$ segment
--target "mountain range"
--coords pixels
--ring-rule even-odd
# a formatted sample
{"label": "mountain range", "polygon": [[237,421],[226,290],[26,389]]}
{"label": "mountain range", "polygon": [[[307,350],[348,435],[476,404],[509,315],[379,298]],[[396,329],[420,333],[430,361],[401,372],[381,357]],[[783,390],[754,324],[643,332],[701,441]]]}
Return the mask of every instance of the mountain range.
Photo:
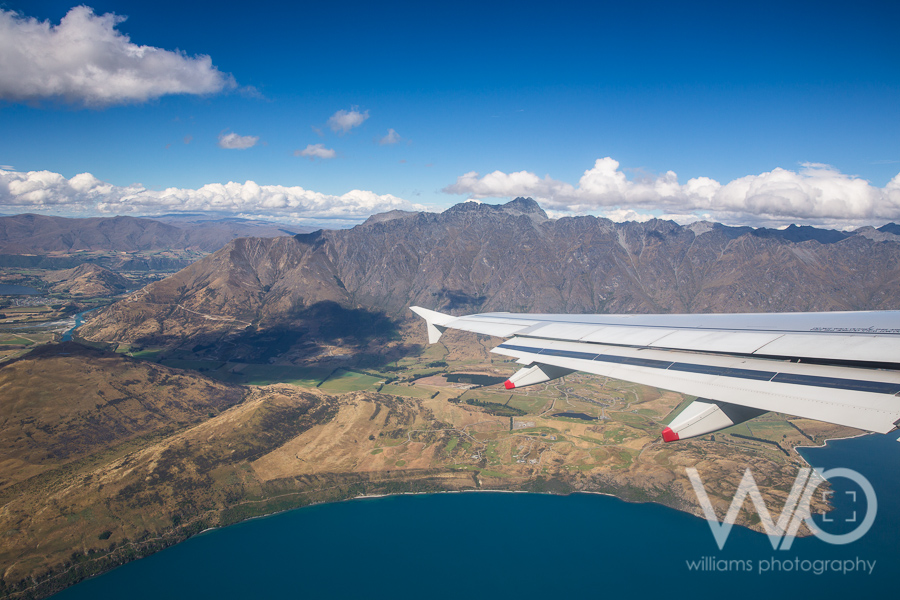
{"label": "mountain range", "polygon": [[67,253],[83,251],[110,251],[127,252],[173,250],[193,250],[212,252],[220,248],[231,239],[247,236],[268,237],[288,235],[309,230],[304,228],[288,230],[279,224],[245,219],[205,217],[198,215],[167,215],[157,218],[120,216],[110,217],[71,218],[32,214],[0,217],[0,254],[21,254],[42,255],[52,253]]}
{"label": "mountain range", "polygon": [[84,339],[184,347],[225,342],[238,346],[289,334],[292,338],[277,342],[281,352],[316,337],[329,322],[335,339],[380,327],[372,323],[399,322],[410,317],[407,307],[413,304],[456,313],[495,311],[599,313],[683,313],[858,310],[900,308],[900,238],[894,225],[846,233],[799,226],[782,230],[756,230],[703,222],[682,226],[666,220],[618,223],[590,216],[550,219],[532,199],[519,198],[500,206],[466,202],[439,213],[394,211],[374,216],[350,230],[323,230],[291,237],[237,239],[172,276],[148,286],[99,313],[81,330]]}

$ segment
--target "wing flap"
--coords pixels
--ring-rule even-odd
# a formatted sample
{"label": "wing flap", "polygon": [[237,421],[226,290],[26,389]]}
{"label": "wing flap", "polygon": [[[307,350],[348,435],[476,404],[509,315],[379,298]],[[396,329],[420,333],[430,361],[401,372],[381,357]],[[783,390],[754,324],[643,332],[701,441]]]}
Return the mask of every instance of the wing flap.
{"label": "wing flap", "polygon": [[764,346],[781,338],[784,334],[765,332],[715,331],[693,330],[679,330],[671,333],[647,345],[651,347],[685,350],[701,350],[716,353],[749,354],[754,353]]}
{"label": "wing flap", "polygon": [[598,330],[582,339],[584,341],[617,345],[638,346],[649,346],[669,335],[676,333],[676,329],[657,328],[608,326]]}
{"label": "wing flap", "polygon": [[864,362],[900,363],[900,340],[883,337],[856,335],[793,334],[782,336],[758,349],[755,354],[774,356],[800,356],[817,359],[844,360]]}

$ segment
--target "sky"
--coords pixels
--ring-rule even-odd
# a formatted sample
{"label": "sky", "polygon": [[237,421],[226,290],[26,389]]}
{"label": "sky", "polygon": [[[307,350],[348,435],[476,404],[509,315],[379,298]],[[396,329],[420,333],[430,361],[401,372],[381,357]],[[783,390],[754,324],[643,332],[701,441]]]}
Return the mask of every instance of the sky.
{"label": "sky", "polygon": [[0,214],[31,212],[74,216],[211,211],[313,225],[350,226],[375,213],[394,209],[439,211],[466,199],[493,203],[530,195],[554,218],[590,214],[619,221],[670,218],[682,223],[704,219],[734,225],[785,226],[791,223],[848,228],[900,220],[900,3],[892,2],[512,2],[256,2],[252,3],[88,1],[0,1]]}

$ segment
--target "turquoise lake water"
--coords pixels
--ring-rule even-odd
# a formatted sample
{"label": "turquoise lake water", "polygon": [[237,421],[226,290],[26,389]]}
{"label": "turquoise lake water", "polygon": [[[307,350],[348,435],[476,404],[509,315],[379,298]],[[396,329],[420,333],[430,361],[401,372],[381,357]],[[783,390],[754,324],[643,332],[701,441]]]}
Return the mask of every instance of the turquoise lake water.
{"label": "turquoise lake water", "polygon": [[[630,504],[611,497],[588,494],[565,496],[498,493],[439,494],[365,499],[303,508],[204,533],[174,547],[79,584],[55,596],[58,600],[109,599],[367,598],[391,600],[433,598],[653,598],[690,595],[696,598],[854,597],[860,594],[895,594],[900,563],[900,542],[896,539],[900,520],[900,447],[895,434],[829,442],[828,447],[803,451],[814,467],[852,467],[870,480],[879,500],[875,525],[861,540],[839,547],[812,537],[795,540],[791,551],[773,551],[767,536],[736,526],[720,552],[705,520],[655,504]],[[864,512],[865,506],[850,501],[855,484],[845,479],[833,480],[837,509],[825,529],[838,534],[837,523]],[[794,569],[804,561],[817,561],[875,562],[874,569],[819,573]],[[752,567],[746,570],[707,571],[691,570],[687,563],[711,556]],[[770,507],[777,519],[781,507]]]}

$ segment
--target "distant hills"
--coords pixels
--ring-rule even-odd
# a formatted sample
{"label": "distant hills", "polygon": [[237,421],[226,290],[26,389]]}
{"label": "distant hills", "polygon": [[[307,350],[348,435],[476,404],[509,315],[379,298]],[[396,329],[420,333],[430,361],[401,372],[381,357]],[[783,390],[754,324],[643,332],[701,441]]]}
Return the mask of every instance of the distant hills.
{"label": "distant hills", "polygon": [[[349,310],[396,319],[410,318],[406,308],[412,304],[458,313],[498,310],[537,312],[599,313],[812,311],[900,308],[900,238],[894,225],[846,233],[799,226],[782,230],[754,230],[704,222],[683,226],[664,220],[620,223],[588,216],[551,220],[532,199],[519,198],[501,206],[466,202],[438,214],[398,211],[377,215],[351,230],[319,231],[290,237],[238,239],[167,279],[154,283],[100,313],[81,330],[86,339],[181,346],[226,341],[234,346],[270,338],[284,352],[307,339],[331,319],[345,320]],[[357,319],[363,329],[371,321]]]}
{"label": "distant hills", "polygon": [[749,231],[752,235],[780,239],[792,242],[802,242],[812,240],[825,244],[836,243],[851,237],[858,235],[879,241],[892,240],[891,236],[900,236],[900,227],[892,222],[877,229],[866,227],[851,231],[826,230],[808,226],[798,226],[793,224],[784,229],[774,229],[760,228],[756,229],[746,228],[727,228],[736,231]]}
{"label": "distant hills", "polygon": [[177,250],[194,250],[212,253],[234,238],[250,236],[263,237],[290,235],[310,230],[302,228],[287,229],[279,224],[232,218],[212,218],[199,215],[167,215],[157,219],[123,216],[109,217],[71,218],[32,214],[0,217],[0,254],[15,255],[40,255],[86,251],[112,251],[127,252]]}

